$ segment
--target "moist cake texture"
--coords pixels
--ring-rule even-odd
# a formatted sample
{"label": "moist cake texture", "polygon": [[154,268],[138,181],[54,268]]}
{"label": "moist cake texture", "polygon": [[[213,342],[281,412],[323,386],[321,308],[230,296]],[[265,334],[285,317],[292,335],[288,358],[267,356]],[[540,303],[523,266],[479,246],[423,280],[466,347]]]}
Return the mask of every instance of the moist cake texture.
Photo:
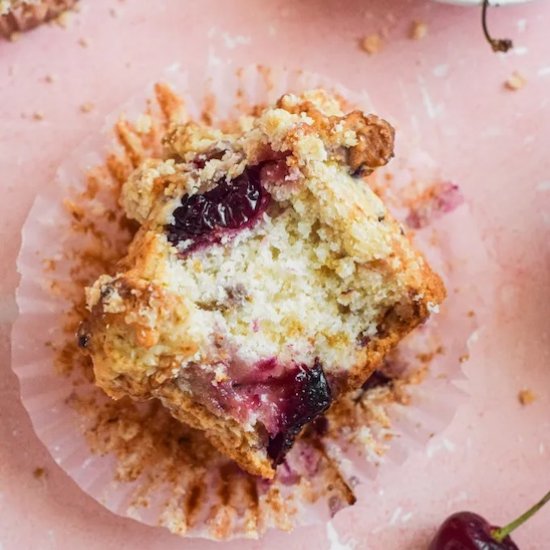
{"label": "moist cake texture", "polygon": [[131,175],[122,188],[121,207],[139,226],[126,257],[85,291],[90,315],[78,331],[79,346],[92,357],[97,384],[112,398],[159,399],[177,419],[205,432],[210,441],[247,471],[270,479],[304,426],[325,411],[338,396],[365,383],[387,353],[407,333],[427,318],[444,298],[444,286],[364,179],[393,156],[394,130],[385,120],[356,111],[345,114],[340,100],[319,89],[298,95],[286,94],[277,103],[222,130],[192,121],[172,126],[164,137],[165,157],[145,160]]}

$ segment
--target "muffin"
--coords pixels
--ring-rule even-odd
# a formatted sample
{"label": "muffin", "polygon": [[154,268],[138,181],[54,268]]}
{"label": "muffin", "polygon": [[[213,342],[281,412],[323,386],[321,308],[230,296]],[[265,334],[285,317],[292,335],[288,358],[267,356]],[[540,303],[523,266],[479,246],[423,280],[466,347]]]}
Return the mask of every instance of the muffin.
{"label": "muffin", "polygon": [[0,34],[9,37],[14,33],[31,29],[42,23],[58,16],[63,12],[75,5],[78,0],[0,0]]}
{"label": "muffin", "polygon": [[221,129],[194,122],[173,125],[163,138],[165,157],[145,160],[124,183],[120,203],[127,217],[139,226],[124,258],[85,291],[89,314],[78,333],[79,346],[92,358],[96,382],[111,398],[159,399],[175,418],[203,432],[214,445],[250,473],[271,479],[303,427],[327,410],[338,397],[363,385],[393,346],[438,308],[445,295],[444,286],[365,179],[375,169],[386,164],[393,156],[394,130],[384,119],[357,111],[345,114],[341,101],[320,89],[298,95],[287,94],[276,103]]}

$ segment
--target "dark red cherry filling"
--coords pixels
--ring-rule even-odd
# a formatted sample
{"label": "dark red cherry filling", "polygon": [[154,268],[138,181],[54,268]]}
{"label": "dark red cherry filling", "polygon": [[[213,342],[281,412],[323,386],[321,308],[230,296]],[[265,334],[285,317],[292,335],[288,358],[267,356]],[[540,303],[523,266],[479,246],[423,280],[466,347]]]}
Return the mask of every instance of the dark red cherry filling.
{"label": "dark red cherry filling", "polygon": [[330,406],[332,399],[331,388],[325,376],[321,363],[316,359],[312,368],[302,364],[282,365],[274,357],[256,363],[254,370],[241,374],[234,364],[227,367],[232,380],[213,385],[211,372],[202,369],[199,365],[190,365],[182,373],[179,381],[182,387],[192,388],[195,398],[216,413],[223,411],[242,422],[257,421],[264,425],[268,435],[267,452],[274,465],[280,464],[302,428],[321,414]]}
{"label": "dark red cherry filling", "polygon": [[277,410],[276,423],[276,432],[271,432],[267,448],[267,452],[274,465],[280,464],[302,428],[322,413],[330,406],[332,399],[331,390],[319,361],[315,361],[314,367],[308,369],[303,365],[297,365],[294,369],[286,371],[280,378],[268,380],[268,387],[269,395]]}
{"label": "dark red cherry filling", "polygon": [[266,209],[271,197],[261,184],[261,178],[262,164],[246,168],[243,173],[233,180],[228,181],[221,179],[212,189],[201,194],[189,195],[184,195],[179,206],[173,212],[174,222],[166,227],[168,240],[175,246],[184,241],[191,241],[185,249],[187,251],[201,245],[219,242],[222,236],[233,231],[252,226]]}

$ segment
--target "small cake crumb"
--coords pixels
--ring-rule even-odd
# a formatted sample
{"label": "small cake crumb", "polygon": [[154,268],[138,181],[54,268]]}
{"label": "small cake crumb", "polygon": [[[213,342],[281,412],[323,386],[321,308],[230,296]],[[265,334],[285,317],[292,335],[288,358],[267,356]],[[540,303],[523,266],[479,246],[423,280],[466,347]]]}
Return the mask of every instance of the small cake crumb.
{"label": "small cake crumb", "polygon": [[64,10],[66,11],[61,12],[58,16],[54,18],[54,22],[60,27],[63,28],[67,28],[69,24],[72,17],[72,13],[68,10]]}
{"label": "small cake crumb", "polygon": [[519,73],[518,71],[514,71],[510,76],[504,83],[505,88],[512,91],[516,91],[524,87],[527,81],[524,76]]}
{"label": "small cake crumb", "polygon": [[92,111],[94,108],[94,104],[91,102],[85,102],[87,103],[83,103],[80,107],[80,111],[84,113],[88,113]]}
{"label": "small cake crumb", "polygon": [[113,17],[118,17],[118,11],[114,8],[111,7],[109,10],[109,14]]}
{"label": "small cake crumb", "polygon": [[522,406],[526,406],[532,404],[536,399],[536,397],[532,390],[526,388],[521,390],[518,393],[518,399],[520,403]]}
{"label": "small cake crumb", "polygon": [[428,29],[427,24],[421,21],[413,21],[411,25],[410,32],[410,38],[414,40],[419,40],[423,39],[427,35]]}
{"label": "small cake crumb", "polygon": [[86,48],[89,46],[89,41],[85,38],[81,37],[80,39],[79,37],[78,43],[81,47]]}
{"label": "small cake crumb", "polygon": [[382,39],[379,33],[374,33],[363,38],[360,43],[362,50],[371,55],[378,53],[382,49],[383,43]]}
{"label": "small cake crumb", "polygon": [[40,121],[44,120],[44,114],[40,111],[35,111],[34,113],[33,111],[32,118],[33,120]]}
{"label": "small cake crumb", "polygon": [[46,74],[44,77],[44,81],[47,83],[53,83],[55,79],[55,77],[51,74]]}
{"label": "small cake crumb", "polygon": [[46,473],[46,470],[42,467],[38,467],[34,469],[33,473],[33,477],[37,479],[41,479],[45,477]]}

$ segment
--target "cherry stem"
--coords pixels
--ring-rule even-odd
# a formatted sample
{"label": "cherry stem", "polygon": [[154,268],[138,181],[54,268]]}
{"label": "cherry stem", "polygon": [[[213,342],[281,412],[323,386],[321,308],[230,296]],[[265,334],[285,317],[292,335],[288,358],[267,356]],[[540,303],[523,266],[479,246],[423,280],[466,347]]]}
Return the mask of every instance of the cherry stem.
{"label": "cherry stem", "polygon": [[500,543],[513,531],[529,519],[547,503],[550,501],[550,492],[548,492],[541,500],[516,519],[504,527],[493,529],[491,531],[491,536],[496,542]]}
{"label": "cherry stem", "polygon": [[513,42],[509,39],[496,39],[491,37],[487,25],[487,9],[490,4],[490,0],[483,0],[482,11],[482,26],[485,37],[491,46],[494,52],[508,52],[513,46]]}

